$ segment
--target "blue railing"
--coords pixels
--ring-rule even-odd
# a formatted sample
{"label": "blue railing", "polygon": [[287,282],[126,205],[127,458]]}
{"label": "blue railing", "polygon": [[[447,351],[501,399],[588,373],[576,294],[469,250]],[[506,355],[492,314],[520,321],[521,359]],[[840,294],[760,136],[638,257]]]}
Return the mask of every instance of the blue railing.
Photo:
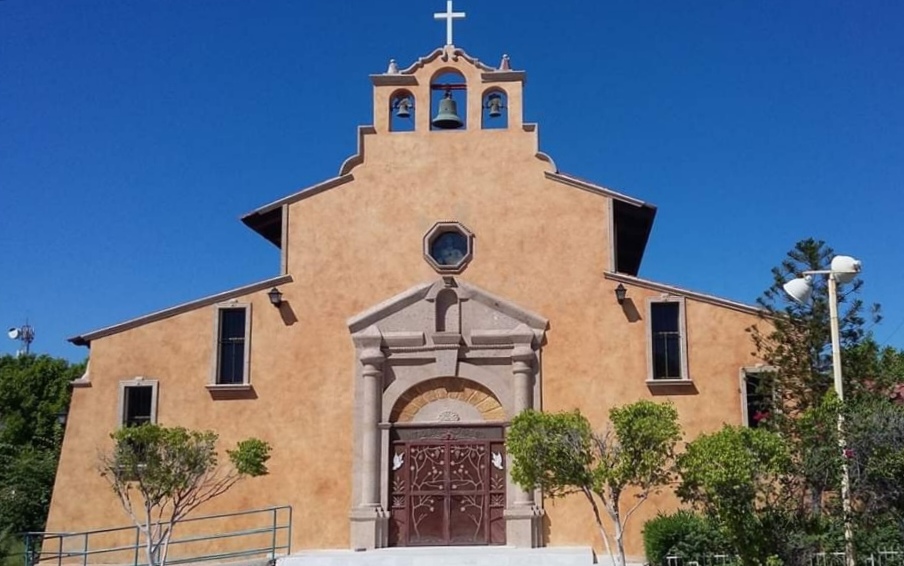
{"label": "blue railing", "polygon": [[[190,536],[172,539],[169,544],[171,559],[166,559],[169,564],[261,557],[271,559],[291,553],[292,506],[277,506],[246,511],[203,516],[179,521],[176,533],[183,530],[194,531]],[[147,566],[144,540],[140,529],[134,526],[76,532],[25,532],[25,566],[44,564],[81,564],[85,566],[93,563],[114,562],[120,565]],[[251,524],[248,528],[223,532],[216,524],[239,517],[247,517]],[[231,541],[223,544],[231,548],[218,553],[197,549],[211,546],[210,541]]]}

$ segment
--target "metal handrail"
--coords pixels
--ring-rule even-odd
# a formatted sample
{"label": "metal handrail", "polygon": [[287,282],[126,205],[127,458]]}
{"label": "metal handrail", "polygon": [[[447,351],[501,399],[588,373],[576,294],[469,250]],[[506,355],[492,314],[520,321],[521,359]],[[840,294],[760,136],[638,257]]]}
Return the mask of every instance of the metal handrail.
{"label": "metal handrail", "polygon": [[[80,558],[83,566],[88,566],[88,557],[107,553],[133,551],[132,566],[147,566],[146,562],[140,561],[142,542],[141,529],[137,526],[126,526],[75,532],[25,532],[25,566],[55,562],[59,566],[63,565],[63,559]],[[181,545],[223,539],[230,539],[272,533],[269,546],[249,548],[229,552],[180,557],[174,560],[167,560],[167,564],[174,564],[265,555],[272,559],[281,554],[291,553],[292,506],[284,505],[244,511],[209,515],[181,520],[177,524],[182,524],[259,514],[268,514],[270,519],[266,526],[227,532],[218,531],[214,534],[189,536],[171,540],[168,546]],[[135,532],[133,544],[91,549],[91,537],[119,532],[126,533]],[[65,542],[80,539],[81,550],[64,550]],[[284,543],[280,543],[282,530],[286,533]],[[48,549],[55,545],[55,550]]]}

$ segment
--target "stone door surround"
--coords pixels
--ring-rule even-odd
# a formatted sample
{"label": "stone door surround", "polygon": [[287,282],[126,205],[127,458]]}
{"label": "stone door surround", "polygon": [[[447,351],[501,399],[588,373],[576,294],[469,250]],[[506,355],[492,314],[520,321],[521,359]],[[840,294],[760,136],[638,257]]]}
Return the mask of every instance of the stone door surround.
{"label": "stone door surround", "polygon": [[[394,424],[421,423],[428,426],[480,424],[492,422],[503,424],[524,409],[539,408],[541,377],[540,354],[548,320],[470,284],[448,276],[416,286],[348,320],[357,360],[355,367],[353,498],[350,520],[352,548],[370,549],[388,546],[388,529],[391,429]],[[534,500],[534,494],[517,488],[507,475],[504,517],[507,545],[529,547],[539,546],[542,509]]]}

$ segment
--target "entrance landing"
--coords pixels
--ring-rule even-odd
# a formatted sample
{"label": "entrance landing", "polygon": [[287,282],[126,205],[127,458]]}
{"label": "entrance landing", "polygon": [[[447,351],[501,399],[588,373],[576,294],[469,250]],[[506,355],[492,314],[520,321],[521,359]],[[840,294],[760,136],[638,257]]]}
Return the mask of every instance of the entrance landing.
{"label": "entrance landing", "polygon": [[321,550],[305,551],[278,559],[277,566],[590,566],[596,563],[595,556],[590,547],[568,547],[522,548],[482,546],[457,547],[407,547],[385,548],[366,551],[336,550]]}

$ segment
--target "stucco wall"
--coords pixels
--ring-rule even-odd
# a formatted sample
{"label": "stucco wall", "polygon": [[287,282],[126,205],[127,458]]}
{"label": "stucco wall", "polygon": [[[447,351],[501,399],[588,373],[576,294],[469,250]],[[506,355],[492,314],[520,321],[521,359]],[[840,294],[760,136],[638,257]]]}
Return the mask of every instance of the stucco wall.
{"label": "stucco wall", "polygon": [[[425,132],[426,104],[417,115],[421,131],[389,133],[378,111],[375,134],[363,136],[363,162],[350,170],[355,180],[289,205],[286,269],[295,281],[281,286],[286,304],[281,311],[268,304],[265,290],[235,300],[252,305],[250,393],[229,394],[209,392],[216,306],[209,306],[92,341],[90,387],[76,388],[48,525],[49,530],[79,530],[127,523],[126,517],[96,470],[97,450],[109,446],[109,433],[117,425],[118,381],[141,376],[159,381],[158,421],[164,424],[215,429],[226,446],[249,435],[263,438],[274,446],[269,476],[248,481],[202,509],[202,514],[289,503],[294,506],[293,549],[348,547],[352,481],[354,351],[346,319],[417,284],[438,277],[422,258],[423,236],[438,220],[458,220],[474,233],[474,259],[459,278],[550,319],[542,354],[542,405],[547,410],[580,409],[601,429],[610,407],[644,398],[674,401],[687,437],[741,420],[738,368],[755,363],[745,328],[755,320],[750,313],[692,299],[686,301],[689,372],[694,386],[651,389],[647,384],[646,301],[661,292],[629,284],[626,306],[617,305],[613,292],[617,282],[603,277],[610,264],[609,198],[550,180],[551,163],[537,158],[537,132],[521,129],[519,82],[509,96],[510,129],[504,130],[470,130],[446,132]],[[578,498],[546,503],[549,545],[601,545],[585,502]],[[645,518],[676,505],[672,496],[655,497],[634,519],[626,540],[629,555],[643,554],[639,532]],[[434,61],[418,71],[420,96],[426,96],[426,83],[436,70],[457,64],[471,84],[479,84],[480,73],[463,60],[456,63]],[[394,88],[375,87],[375,101],[382,109]]]}

